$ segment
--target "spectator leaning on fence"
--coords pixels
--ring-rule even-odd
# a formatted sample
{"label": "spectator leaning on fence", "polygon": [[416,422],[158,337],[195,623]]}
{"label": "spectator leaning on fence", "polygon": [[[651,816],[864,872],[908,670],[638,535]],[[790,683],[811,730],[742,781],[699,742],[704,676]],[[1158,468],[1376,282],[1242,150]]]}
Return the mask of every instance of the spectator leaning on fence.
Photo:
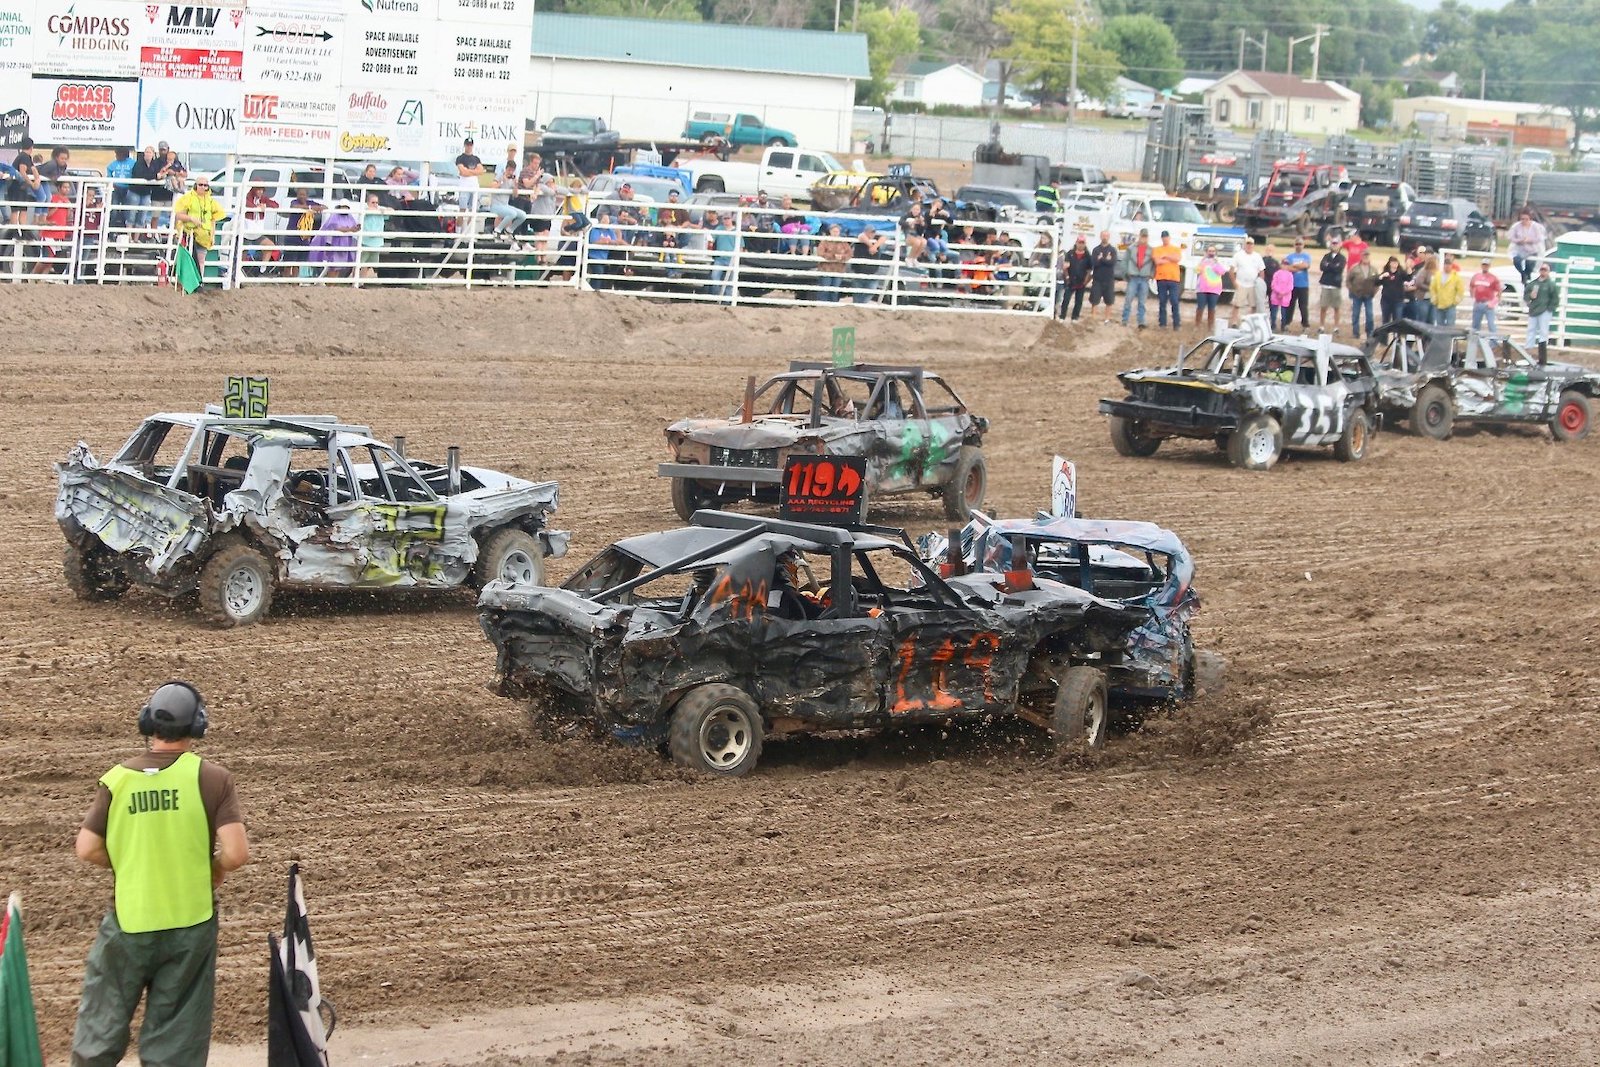
{"label": "spectator leaning on fence", "polygon": [[1545,251],[1548,238],[1546,229],[1541,223],[1534,221],[1530,211],[1524,209],[1519,215],[1518,221],[1508,229],[1508,239],[1513,265],[1518,271],[1525,286],[1528,282],[1534,265]]}
{"label": "spectator leaning on fence", "polygon": [[1552,277],[1549,263],[1541,263],[1538,267],[1537,274],[1525,291],[1528,315],[1526,342],[1530,348],[1537,346],[1538,360],[1541,366],[1546,364],[1552,319],[1561,299],[1559,285]]}
{"label": "spectator leaning on fence", "polygon": [[137,229],[147,231],[151,229],[153,221],[152,205],[155,188],[159,181],[159,174],[163,161],[153,146],[146,145],[135,161],[130,184],[129,201],[133,211],[131,225]]}
{"label": "spectator leaning on fence", "polygon": [[198,268],[204,269],[207,254],[213,246],[216,226],[226,214],[221,204],[212,197],[209,180],[203,177],[196,180],[192,190],[179,197],[174,206],[174,221],[180,240],[190,251]]}
{"label": "spectator leaning on fence", "polygon": [[132,177],[134,166],[131,148],[123,146],[114,149],[114,159],[106,165],[106,174],[112,181],[111,205],[113,209],[111,220],[111,226],[117,229],[125,229],[129,225],[127,208],[130,190],[128,180]]}
{"label": "spectator leaning on fence", "polygon": [[39,202],[43,181],[33,154],[33,140],[24,137],[18,146],[18,151],[12,163],[12,178],[8,185],[6,199],[10,201],[11,223],[15,226],[23,225],[27,221],[26,214],[29,205]]}
{"label": "spectator leaning on fence", "polygon": [[819,258],[816,300],[826,302],[837,302],[851,255],[851,243],[841,235],[841,226],[837,223],[829,223],[826,228],[826,235],[819,243],[816,251]]}
{"label": "spectator leaning on fence", "polygon": [[463,140],[463,151],[455,158],[454,163],[458,177],[458,195],[461,211],[468,217],[466,224],[470,229],[473,224],[470,218],[477,210],[478,194],[481,187],[481,178],[486,172],[481,158],[476,155],[474,149],[474,140],[469,137]]}

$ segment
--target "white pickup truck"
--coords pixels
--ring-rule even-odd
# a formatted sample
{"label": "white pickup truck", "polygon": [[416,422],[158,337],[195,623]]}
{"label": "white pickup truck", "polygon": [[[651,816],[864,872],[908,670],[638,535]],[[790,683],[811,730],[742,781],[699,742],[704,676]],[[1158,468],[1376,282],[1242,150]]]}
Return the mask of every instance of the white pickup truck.
{"label": "white pickup truck", "polygon": [[809,200],[811,186],[830,173],[846,169],[830,153],[799,147],[769,146],[763,151],[760,163],[719,160],[715,158],[679,160],[677,166],[691,173],[694,192],[723,192],[751,196],[763,190],[774,198],[788,195],[804,200]]}
{"label": "white pickup truck", "polygon": [[1068,247],[1077,235],[1085,236],[1092,248],[1101,231],[1110,231],[1112,242],[1122,249],[1136,244],[1139,230],[1148,229],[1150,245],[1158,245],[1164,230],[1183,251],[1184,290],[1193,291],[1195,270],[1206,244],[1214,247],[1218,258],[1226,262],[1239,250],[1246,235],[1243,229],[1209,224],[1194,201],[1168,194],[1162,186],[1152,183],[1114,183],[1102,191],[1067,194],[1060,205]]}

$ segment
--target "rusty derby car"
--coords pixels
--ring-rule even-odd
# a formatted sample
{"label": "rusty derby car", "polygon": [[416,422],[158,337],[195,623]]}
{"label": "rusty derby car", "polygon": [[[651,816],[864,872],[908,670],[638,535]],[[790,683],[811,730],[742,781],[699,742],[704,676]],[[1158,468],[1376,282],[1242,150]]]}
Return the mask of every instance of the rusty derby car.
{"label": "rusty derby car", "polygon": [[1072,745],[1102,746],[1110,725],[1105,658],[1119,654],[1150,614],[1056,582],[1035,583],[1027,572],[973,573],[945,581],[892,531],[849,529],[721,512],[701,512],[689,527],[623,539],[583,566],[559,589],[495,580],[480,593],[480,623],[497,652],[497,689],[504,695],[529,698],[536,722],[558,730],[587,729],[635,744],[664,748],[683,766],[722,776],[744,775],[756,764],[767,736],[813,731],[880,729],[898,724],[1000,716],[1019,716]]}
{"label": "rusty derby car", "polygon": [[556,482],[535,482],[485,468],[462,466],[453,447],[444,465],[407,458],[400,447],[375,440],[366,426],[340,423],[333,415],[238,418],[210,412],[156,414],[146,419],[109,462],[100,462],[83,441],[59,464],[56,518],[66,538],[64,574],[75,595],[87,600],[115,600],[135,583],[171,596],[196,595],[202,614],[223,627],[255,623],[268,613],[275,589],[286,586],[397,591],[482,584],[492,578],[542,582],[545,557],[563,555],[569,535],[545,526],[558,501]]}
{"label": "rusty derby car", "polygon": [[683,419],[665,428],[671,462],[660,464],[657,474],[671,480],[673,509],[686,522],[700,509],[722,507],[741,500],[777,504],[785,461],[793,455],[864,456],[867,497],[922,493],[942,500],[947,517],[962,522],[984,501],[987,483],[986,464],[981,446],[988,427],[937,374],[915,367],[863,365],[837,369],[830,364],[796,361],[786,372],[747,392],[744,405],[730,417]]}

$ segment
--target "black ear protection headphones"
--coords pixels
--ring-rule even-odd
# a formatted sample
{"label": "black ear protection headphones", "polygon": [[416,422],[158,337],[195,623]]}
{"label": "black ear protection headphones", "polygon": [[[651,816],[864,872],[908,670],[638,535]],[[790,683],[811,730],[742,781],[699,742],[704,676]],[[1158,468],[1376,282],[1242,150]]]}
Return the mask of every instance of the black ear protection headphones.
{"label": "black ear protection headphones", "polygon": [[141,709],[138,718],[138,728],[141,735],[148,736],[172,734],[169,740],[184,737],[198,739],[204,736],[208,723],[208,713],[202,696],[196,687],[185,681],[173,679],[159,686]]}

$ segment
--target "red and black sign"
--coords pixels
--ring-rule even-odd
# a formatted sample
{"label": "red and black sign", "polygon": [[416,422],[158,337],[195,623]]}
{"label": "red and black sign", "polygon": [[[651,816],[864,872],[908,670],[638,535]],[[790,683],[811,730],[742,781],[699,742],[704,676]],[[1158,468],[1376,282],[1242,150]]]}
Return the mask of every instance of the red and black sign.
{"label": "red and black sign", "polygon": [[829,525],[850,526],[862,522],[865,497],[866,462],[864,457],[790,456],[785,464],[780,499],[780,512],[783,518]]}

